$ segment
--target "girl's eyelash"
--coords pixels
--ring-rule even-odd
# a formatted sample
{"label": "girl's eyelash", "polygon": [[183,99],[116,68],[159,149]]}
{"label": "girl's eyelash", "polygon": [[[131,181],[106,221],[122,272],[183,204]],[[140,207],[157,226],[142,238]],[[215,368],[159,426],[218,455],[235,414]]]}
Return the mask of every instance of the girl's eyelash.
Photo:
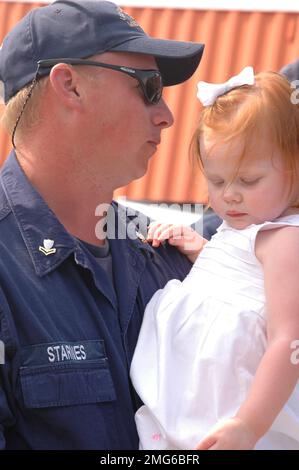
{"label": "girl's eyelash", "polygon": [[[257,183],[260,179],[261,178],[257,178],[253,180],[248,180],[241,178],[238,180],[242,183],[240,184],[249,185],[253,185]],[[215,186],[220,186],[224,184],[224,181],[218,180],[220,181],[211,180],[210,178],[210,183]]]}
{"label": "girl's eyelash", "polygon": [[252,185],[256,183],[260,180],[260,178],[256,178],[252,180],[246,180],[242,178],[240,178],[241,183],[248,185]]}

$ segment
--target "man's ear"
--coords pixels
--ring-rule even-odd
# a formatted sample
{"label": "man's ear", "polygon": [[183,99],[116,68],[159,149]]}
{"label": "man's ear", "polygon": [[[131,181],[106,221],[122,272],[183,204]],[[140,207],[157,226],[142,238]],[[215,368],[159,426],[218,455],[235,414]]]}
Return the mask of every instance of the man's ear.
{"label": "man's ear", "polygon": [[82,103],[81,102],[79,90],[79,77],[75,70],[68,64],[61,63],[54,66],[51,70],[49,77],[52,88],[56,94],[60,102],[73,109],[77,109],[81,108]]}

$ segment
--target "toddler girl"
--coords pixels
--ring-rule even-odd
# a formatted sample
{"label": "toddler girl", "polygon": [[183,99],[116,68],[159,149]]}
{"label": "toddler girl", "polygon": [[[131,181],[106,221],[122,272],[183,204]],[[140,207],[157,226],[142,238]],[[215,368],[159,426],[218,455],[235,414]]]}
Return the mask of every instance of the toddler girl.
{"label": "toddler girl", "polygon": [[183,282],[173,280],[155,294],[146,308],[143,324],[131,368],[131,376],[136,390],[144,404],[136,414],[141,449],[299,449],[299,314],[299,105],[292,101],[292,89],[286,79],[275,73],[261,73],[254,77],[252,68],[246,68],[241,75],[220,86],[200,83],[198,95],[203,104],[199,125],[194,138],[195,150],[208,182],[209,204],[224,221],[212,239],[202,247],[202,239],[189,229],[180,241],[173,236],[174,227],[158,224],[151,226],[149,236],[155,247],[165,239],[176,245],[195,262],[190,273]]}

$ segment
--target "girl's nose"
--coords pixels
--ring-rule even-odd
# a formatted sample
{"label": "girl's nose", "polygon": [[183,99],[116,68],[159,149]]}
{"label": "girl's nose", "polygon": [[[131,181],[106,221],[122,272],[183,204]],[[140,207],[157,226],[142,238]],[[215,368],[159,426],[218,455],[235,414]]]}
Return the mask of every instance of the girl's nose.
{"label": "girl's nose", "polygon": [[240,192],[235,188],[233,184],[230,184],[224,189],[223,193],[223,197],[224,201],[228,203],[235,202],[239,203],[242,199],[242,196]]}

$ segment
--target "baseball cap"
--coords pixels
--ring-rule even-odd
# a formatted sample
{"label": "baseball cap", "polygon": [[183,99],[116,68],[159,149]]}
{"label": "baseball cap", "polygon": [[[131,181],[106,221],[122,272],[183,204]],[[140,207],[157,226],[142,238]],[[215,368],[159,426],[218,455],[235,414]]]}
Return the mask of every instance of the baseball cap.
{"label": "baseball cap", "polygon": [[[202,43],[187,42],[153,38],[147,35],[135,20],[114,3],[103,0],[58,0],[49,5],[33,9],[8,33],[3,42],[0,52],[0,80],[3,90],[5,103],[22,88],[33,80],[36,74],[38,61],[44,59],[67,58],[86,58],[109,51],[121,52],[140,53],[154,56],[162,76],[164,87],[181,83],[188,79],[195,71],[201,59],[204,47]],[[49,75],[50,69],[40,69],[39,76]]]}

